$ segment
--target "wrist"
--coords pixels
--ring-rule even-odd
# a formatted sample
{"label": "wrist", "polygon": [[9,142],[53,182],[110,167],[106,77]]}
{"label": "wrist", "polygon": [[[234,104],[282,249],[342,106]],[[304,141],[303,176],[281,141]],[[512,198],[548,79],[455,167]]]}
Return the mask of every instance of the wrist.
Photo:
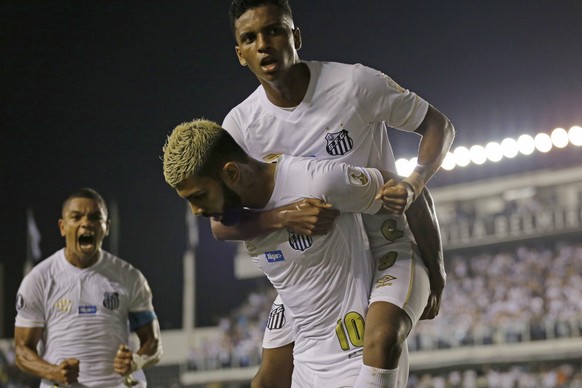
{"label": "wrist", "polygon": [[402,182],[406,184],[410,187],[411,187],[413,194],[413,199],[416,200],[424,188],[424,183],[421,177],[419,172],[415,170],[407,177],[402,180]]}

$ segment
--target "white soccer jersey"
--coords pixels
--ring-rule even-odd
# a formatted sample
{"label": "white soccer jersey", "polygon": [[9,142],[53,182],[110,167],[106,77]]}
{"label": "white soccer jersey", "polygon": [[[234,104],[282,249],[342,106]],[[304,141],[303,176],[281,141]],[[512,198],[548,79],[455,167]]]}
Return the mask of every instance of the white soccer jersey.
{"label": "white soccer jersey", "polygon": [[[413,132],[422,122],[428,109],[428,103],[412,92],[404,89],[388,76],[378,71],[360,64],[350,65],[332,62],[304,61],[310,71],[310,80],[306,94],[301,103],[292,111],[279,108],[269,101],[263,87],[259,86],[248,98],[229,112],[222,125],[245,151],[255,159],[269,161],[281,154],[339,160],[354,166],[371,167],[396,172],[395,163],[387,132],[387,126]],[[372,249],[386,245],[386,240],[381,232],[383,222],[374,217],[363,217]],[[394,218],[394,225],[387,226],[404,232],[398,239],[413,241],[405,217]]]}
{"label": "white soccer jersey", "polygon": [[[37,265],[23,280],[18,292],[16,327],[44,327],[43,349],[45,353],[40,355],[47,361],[53,364],[58,364],[67,358],[76,358],[80,360],[79,384],[73,386],[102,387],[123,387],[123,378],[114,372],[113,361],[120,344],[129,344],[129,327],[128,316],[129,312],[153,312],[152,294],[146,279],[140,271],[128,263],[103,250],[100,259],[89,268],[81,269],[72,265],[66,260],[63,248]],[[42,384],[51,384],[47,380]]]}
{"label": "white soccer jersey", "polygon": [[[363,258],[361,252],[365,252],[365,241],[361,227],[355,212],[373,214],[380,210],[381,202],[373,198],[383,182],[382,176],[378,170],[351,166],[333,161],[321,161],[310,158],[298,158],[283,156],[278,161],[274,191],[266,209],[277,207],[305,197],[321,198],[344,212],[337,219],[331,231],[327,235],[310,237],[298,235],[288,230],[280,230],[259,238],[246,242],[246,247],[254,262],[267,276],[278,292],[293,323],[295,343],[294,352],[295,361],[309,366],[314,371],[324,371],[331,365],[352,364],[358,370],[362,359],[357,357],[361,351],[364,322],[373,270],[372,260]],[[282,324],[275,313],[268,322],[271,326]]]}
{"label": "white soccer jersey", "polygon": [[[229,112],[222,125],[249,155],[260,160],[271,161],[279,154],[315,157],[319,159],[334,159],[356,166],[372,167],[396,172],[394,157],[387,133],[388,126],[407,131],[413,131],[419,127],[426,114],[429,104],[414,93],[404,89],[383,73],[362,65],[351,65],[329,62],[304,61],[310,71],[310,79],[306,95],[300,104],[291,111],[279,108],[269,101],[262,86],[258,87],[248,98]],[[411,242],[413,237],[405,217],[384,217],[362,214],[369,243],[377,269],[371,294],[371,301],[387,301],[403,308],[415,323],[418,318],[428,297],[429,287],[425,264],[413,252]],[[285,345],[293,341],[290,322],[265,329],[263,348],[273,348]],[[285,308],[276,301],[270,313],[269,324],[280,323]],[[386,258],[392,260],[394,255],[396,251],[398,261],[387,270],[383,264]],[[332,371],[342,370],[342,365],[333,365]],[[397,283],[390,280],[399,276]]]}

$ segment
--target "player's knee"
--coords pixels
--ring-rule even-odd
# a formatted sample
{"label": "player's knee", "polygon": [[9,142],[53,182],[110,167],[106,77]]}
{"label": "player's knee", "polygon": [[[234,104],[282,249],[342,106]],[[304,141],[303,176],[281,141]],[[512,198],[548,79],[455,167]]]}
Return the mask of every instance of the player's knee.
{"label": "player's knee", "polygon": [[406,322],[385,320],[372,326],[373,327],[367,326],[365,334],[365,352],[378,355],[378,357],[392,361],[397,361],[401,353],[403,344],[410,330],[409,326]]}
{"label": "player's knee", "polygon": [[406,337],[402,335],[399,335],[399,330],[396,328],[387,325],[380,327],[376,327],[366,332],[366,346],[377,349],[384,352],[388,351],[392,349],[397,349],[401,348],[402,344]]}

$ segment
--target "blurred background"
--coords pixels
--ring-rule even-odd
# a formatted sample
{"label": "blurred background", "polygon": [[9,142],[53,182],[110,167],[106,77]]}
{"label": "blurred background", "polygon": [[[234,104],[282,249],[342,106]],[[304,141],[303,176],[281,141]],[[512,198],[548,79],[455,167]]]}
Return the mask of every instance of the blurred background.
{"label": "blurred background", "polygon": [[[177,124],[199,116],[218,121],[257,87],[257,79],[237,62],[227,15],[228,0],[97,2],[99,1],[6,1],[0,3],[0,338],[0,386],[27,386],[32,383],[14,370],[12,343],[16,291],[26,270],[64,246],[57,227],[62,201],[75,189],[87,185],[101,192],[109,203],[113,226],[104,247],[140,268],[150,282],[164,338],[165,359],[148,373],[151,387],[211,386],[246,387],[258,364],[263,326],[274,295],[267,281],[253,269],[238,244],[214,242],[207,221],[190,218],[185,205],[163,181],[160,156],[165,138]],[[410,337],[412,387],[479,386],[582,386],[582,278],[582,151],[582,23],[581,1],[396,1],[293,1],[294,20],[304,36],[300,58],[365,64],[383,71],[403,86],[422,96],[449,117],[457,129],[456,141],[443,169],[428,183],[436,200],[445,246],[448,281],[439,318],[419,324]],[[390,130],[391,142],[404,174],[418,148],[418,136]]]}

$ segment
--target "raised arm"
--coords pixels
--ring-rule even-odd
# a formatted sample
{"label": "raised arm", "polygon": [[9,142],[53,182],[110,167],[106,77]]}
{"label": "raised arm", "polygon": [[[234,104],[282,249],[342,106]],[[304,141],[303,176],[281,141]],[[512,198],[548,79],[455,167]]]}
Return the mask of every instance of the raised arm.
{"label": "raised arm", "polygon": [[79,361],[73,358],[67,359],[57,365],[49,363],[40,357],[37,352],[37,346],[44,332],[44,328],[40,327],[15,327],[15,336],[14,340],[15,348],[15,361],[18,368],[25,372],[58,384],[69,385],[77,382],[79,373]]}
{"label": "raised arm", "polygon": [[402,214],[415,199],[419,197],[426,184],[429,180],[440,167],[454,139],[455,131],[453,126],[447,117],[433,107],[429,106],[426,116],[415,132],[422,136],[420,141],[417,165],[410,176],[401,181],[397,181],[387,182],[381,193],[381,198],[385,204],[385,208],[394,213],[398,214]]}
{"label": "raised arm", "polygon": [[332,209],[330,205],[319,199],[311,198],[306,198],[291,204],[277,208],[264,211],[255,211],[245,210],[243,217],[240,223],[236,225],[227,227],[219,222],[211,220],[211,225],[213,234],[216,239],[221,241],[230,240],[249,240],[274,231],[285,228],[290,229],[299,234],[306,235],[319,235],[327,233],[331,228],[334,220],[340,214],[336,209]]}

